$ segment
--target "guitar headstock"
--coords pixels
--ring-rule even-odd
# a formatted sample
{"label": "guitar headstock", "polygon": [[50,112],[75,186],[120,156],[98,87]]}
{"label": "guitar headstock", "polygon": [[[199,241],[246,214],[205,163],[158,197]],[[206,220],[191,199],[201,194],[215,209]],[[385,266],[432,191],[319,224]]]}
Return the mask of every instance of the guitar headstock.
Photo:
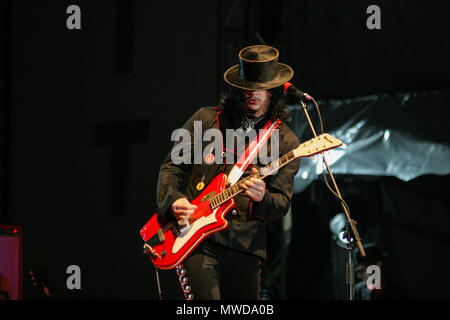
{"label": "guitar headstock", "polygon": [[321,152],[341,146],[343,143],[342,141],[326,133],[320,135],[301,144],[294,150],[295,157],[305,157],[314,155]]}

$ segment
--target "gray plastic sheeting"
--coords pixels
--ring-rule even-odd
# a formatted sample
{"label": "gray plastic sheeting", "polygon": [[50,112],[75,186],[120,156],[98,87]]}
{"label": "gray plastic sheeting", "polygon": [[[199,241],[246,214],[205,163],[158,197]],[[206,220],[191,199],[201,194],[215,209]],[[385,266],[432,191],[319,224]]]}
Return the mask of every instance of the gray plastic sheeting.
{"label": "gray plastic sheeting", "polygon": [[[384,176],[394,176],[404,181],[408,181],[422,175],[430,174],[445,175],[450,174],[450,146],[448,136],[448,124],[449,116],[448,107],[449,91],[435,92],[414,93],[391,95],[377,95],[344,100],[318,101],[324,124],[324,131],[341,140],[344,144],[340,147],[325,152],[325,156],[333,174]],[[295,178],[294,193],[302,192],[309,184],[320,176],[326,168],[320,155],[302,159],[300,169]],[[298,105],[290,105],[291,115],[289,124],[299,137],[301,142],[312,138],[312,132],[307,123],[303,109]],[[315,108],[308,105],[308,112],[313,120],[317,134],[321,133]]]}

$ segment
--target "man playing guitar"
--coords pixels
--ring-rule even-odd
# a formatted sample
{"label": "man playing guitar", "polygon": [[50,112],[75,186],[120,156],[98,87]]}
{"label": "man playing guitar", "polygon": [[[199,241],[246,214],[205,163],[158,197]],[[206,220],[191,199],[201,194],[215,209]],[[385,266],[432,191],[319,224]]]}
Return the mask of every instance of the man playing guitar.
{"label": "man playing guitar", "polygon": [[[201,108],[182,126],[194,136],[195,122],[200,120],[203,132],[212,128],[220,130],[222,134],[222,161],[217,161],[211,152],[201,164],[175,163],[169,153],[160,169],[157,192],[158,218],[165,222],[176,221],[180,226],[189,225],[189,220],[199,206],[191,203],[216,176],[223,173],[228,175],[241,155],[234,149],[229,149],[226,131],[228,129],[258,132],[269,120],[274,121],[281,120],[276,137],[278,143],[272,144],[273,134],[265,144],[266,154],[274,153],[273,146],[278,148],[277,153],[281,156],[299,146],[299,140],[283,121],[286,119],[287,113],[283,84],[292,79],[293,71],[291,67],[278,62],[279,50],[268,46],[258,45],[242,49],[239,53],[239,64],[232,67],[225,72],[224,79],[230,85],[228,93],[222,97],[219,106]],[[257,157],[252,165],[248,166],[242,174],[242,179],[252,174],[257,176],[246,180],[242,184],[243,191],[234,197],[234,204],[226,216],[228,223],[227,227],[217,232],[209,234],[205,240],[196,244],[195,248],[182,262],[191,287],[189,290],[196,299],[260,299],[260,261],[266,258],[265,221],[273,221],[282,218],[288,211],[293,193],[293,179],[300,166],[300,159],[294,159],[264,180],[259,177],[257,168],[268,163],[261,163],[261,158]],[[246,147],[250,141],[245,141]]]}

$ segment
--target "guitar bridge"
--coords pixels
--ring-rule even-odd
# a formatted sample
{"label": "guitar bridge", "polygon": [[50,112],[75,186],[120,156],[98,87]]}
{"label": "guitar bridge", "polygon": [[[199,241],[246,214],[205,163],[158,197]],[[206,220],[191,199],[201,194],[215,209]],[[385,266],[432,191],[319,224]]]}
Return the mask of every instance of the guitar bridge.
{"label": "guitar bridge", "polygon": [[146,245],[147,244],[151,247],[157,246],[165,241],[165,237],[163,232],[162,229],[158,229],[158,230],[151,238],[146,241]]}

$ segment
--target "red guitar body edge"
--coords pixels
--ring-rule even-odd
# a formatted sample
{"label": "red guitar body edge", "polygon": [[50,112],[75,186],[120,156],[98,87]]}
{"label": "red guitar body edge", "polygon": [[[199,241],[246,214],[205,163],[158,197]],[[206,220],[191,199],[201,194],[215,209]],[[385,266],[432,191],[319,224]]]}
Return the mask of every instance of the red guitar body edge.
{"label": "red guitar body edge", "polygon": [[[226,174],[219,174],[205,189],[198,197],[190,202],[199,208],[190,217],[204,217],[203,219],[197,220],[191,225],[192,230],[188,237],[182,241],[175,236],[172,230],[162,231],[163,226],[159,223],[156,212],[149,221],[144,225],[140,231],[141,238],[146,242],[157,234],[159,229],[164,236],[164,240],[158,244],[153,246],[147,245],[153,263],[157,268],[169,270],[174,268],[183,262],[194,249],[209,235],[224,229],[228,227],[228,222],[224,217],[233,207],[235,203],[233,199],[228,200],[212,211],[209,200],[212,196],[217,195],[225,189],[227,178]],[[174,246],[176,242],[178,250],[174,250]],[[210,222],[205,224],[205,220]]]}

